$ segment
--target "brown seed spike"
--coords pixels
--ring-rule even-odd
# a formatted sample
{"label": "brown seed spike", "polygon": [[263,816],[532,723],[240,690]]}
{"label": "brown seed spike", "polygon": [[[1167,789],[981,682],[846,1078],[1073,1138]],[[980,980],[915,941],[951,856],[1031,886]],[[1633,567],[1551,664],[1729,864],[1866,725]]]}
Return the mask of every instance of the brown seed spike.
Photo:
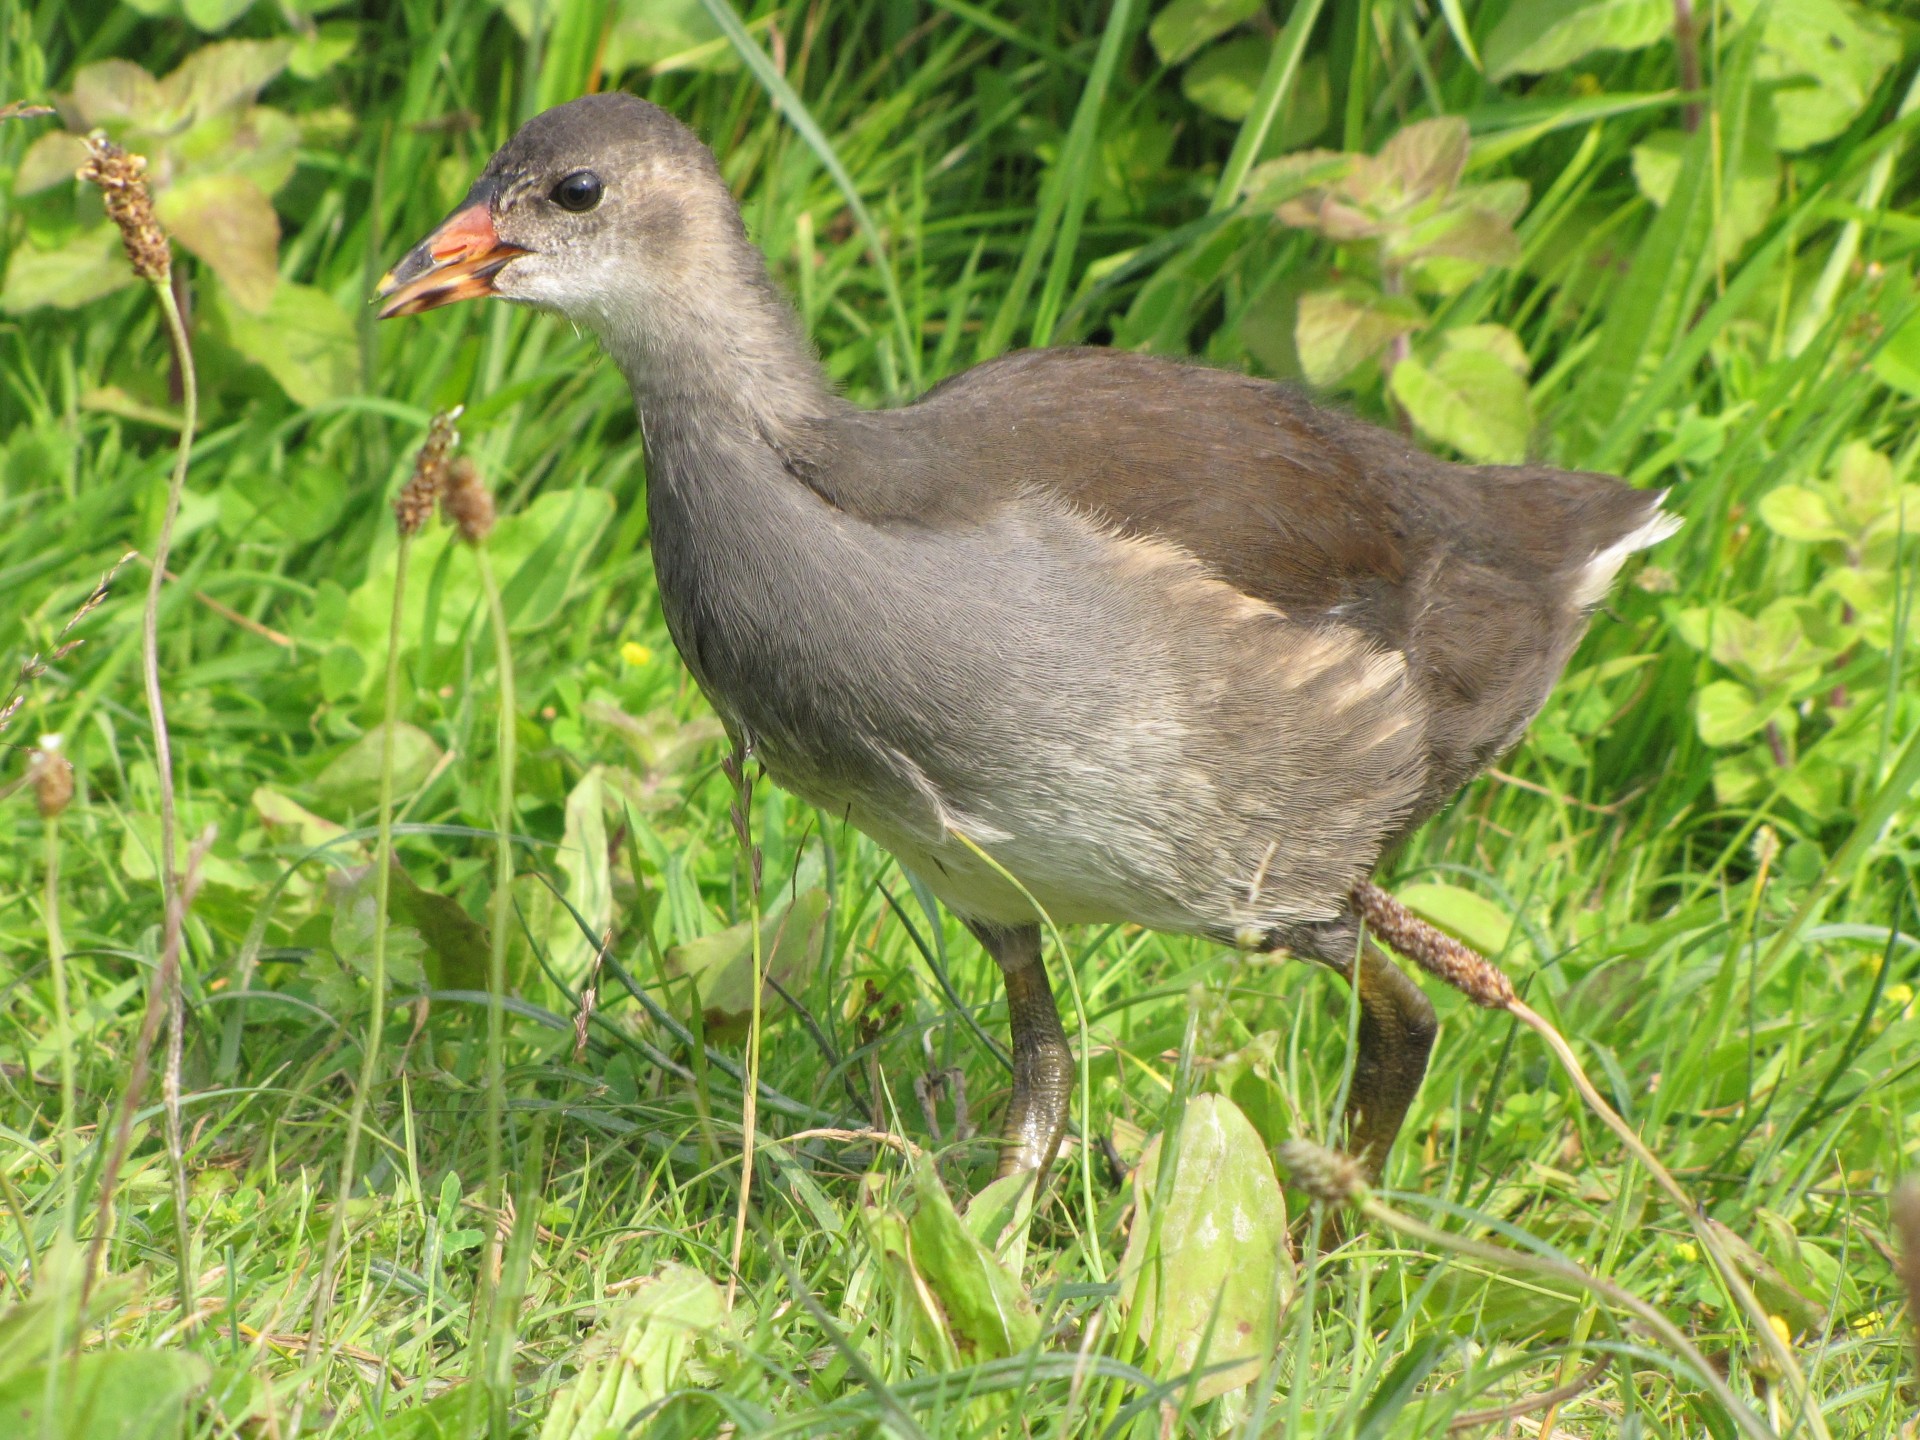
{"label": "brown seed spike", "polygon": [[477,469],[467,457],[463,456],[453,461],[447,468],[446,487],[441,498],[442,513],[469,543],[478,545],[483,542],[494,526],[496,514],[493,496],[479,476]]}
{"label": "brown seed spike", "polygon": [[1492,1009],[1506,1008],[1517,997],[1511,983],[1490,961],[1414,914],[1372,882],[1364,882],[1353,890],[1355,903],[1367,927],[1376,939],[1469,997],[1475,1004]]}
{"label": "brown seed spike", "polygon": [[399,529],[404,536],[413,536],[424,526],[447,482],[447,452],[458,439],[454,425],[464,408],[457,406],[451,410],[435,414],[428,435],[416,457],[413,473],[395,500],[393,506]]}
{"label": "brown seed spike", "polygon": [[73,767],[65,757],[51,750],[37,749],[32,752],[30,764],[39,814],[45,819],[51,819],[64,812],[71,800],[74,790]]}
{"label": "brown seed spike", "polygon": [[171,257],[167,237],[155,217],[151,197],[144,175],[147,163],[144,156],[131,154],[96,131],[85,139],[91,158],[78,172],[78,178],[99,187],[109,216],[120,230],[125,251],[137,276],[153,282],[166,283],[171,277]]}
{"label": "brown seed spike", "polygon": [[1342,1206],[1364,1198],[1367,1188],[1359,1163],[1349,1156],[1304,1139],[1294,1139],[1281,1143],[1276,1152],[1281,1167],[1288,1172],[1294,1183],[1314,1198],[1331,1205]]}

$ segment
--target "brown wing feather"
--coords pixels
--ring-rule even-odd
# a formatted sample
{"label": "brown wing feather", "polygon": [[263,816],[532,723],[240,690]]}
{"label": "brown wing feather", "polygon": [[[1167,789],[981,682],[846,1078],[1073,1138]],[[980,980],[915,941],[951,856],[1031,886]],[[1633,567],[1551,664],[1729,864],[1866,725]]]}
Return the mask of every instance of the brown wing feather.
{"label": "brown wing feather", "polygon": [[1119,350],[1059,349],[1016,353],[969,370],[901,410],[845,413],[823,423],[792,455],[793,469],[836,505],[869,520],[921,525],[962,524],[1037,488],[1060,496],[1123,533],[1175,543],[1240,590],[1303,620],[1316,616],[1356,627],[1404,656],[1428,711],[1431,782],[1411,826],[1518,739],[1565,664],[1590,608],[1582,576],[1594,557],[1648,529],[1659,499],[1610,477],[1538,467],[1469,467],[1440,462],[1393,433],[1318,405],[1285,385]]}

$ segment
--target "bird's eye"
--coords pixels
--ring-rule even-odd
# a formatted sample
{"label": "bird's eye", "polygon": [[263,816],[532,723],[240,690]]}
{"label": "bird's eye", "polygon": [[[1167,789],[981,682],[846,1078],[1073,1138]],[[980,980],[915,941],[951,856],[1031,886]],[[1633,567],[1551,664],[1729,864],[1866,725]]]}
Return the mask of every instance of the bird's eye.
{"label": "bird's eye", "polygon": [[556,184],[551,192],[551,199],[562,208],[572,212],[583,212],[593,209],[603,197],[603,183],[592,170],[580,170],[567,175]]}

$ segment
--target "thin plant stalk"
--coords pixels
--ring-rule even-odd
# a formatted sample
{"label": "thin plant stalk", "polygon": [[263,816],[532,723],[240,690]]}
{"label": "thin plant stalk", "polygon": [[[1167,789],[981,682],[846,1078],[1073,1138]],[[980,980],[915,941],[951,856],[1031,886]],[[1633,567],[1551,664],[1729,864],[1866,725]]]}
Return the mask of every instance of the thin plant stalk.
{"label": "thin plant stalk", "polygon": [[[156,539],[142,625],[142,668],[159,787],[160,861],[163,902],[169,913],[176,904],[175,845],[176,802],[170,740],[159,670],[158,614],[197,421],[197,377],[189,339],[169,277],[151,284],[168,329],[182,383],[183,417],[160,530]],[[184,1037],[184,1009],[181,974],[177,962],[167,981],[168,1045],[162,1088],[167,1142],[174,1195],[179,1296],[183,1321],[194,1313],[194,1262],[180,1111],[180,1078]]]}
{"label": "thin plant stalk", "polygon": [[62,1161],[60,1234],[69,1241],[75,1233],[74,1184],[78,1169],[75,1148],[75,1127],[77,1115],[77,1086],[67,961],[59,904],[60,821],[57,814],[44,819],[44,920],[56,1022],[61,1039],[58,1049],[61,1114],[59,1149]]}
{"label": "thin plant stalk", "polygon": [[183,415],[163,515],[156,539],[142,621],[142,671],[159,785],[160,835],[159,857],[164,938],[129,1081],[116,1117],[112,1150],[101,1180],[100,1227],[91,1247],[82,1293],[92,1285],[94,1268],[100,1260],[117,1167],[124,1154],[161,1014],[168,1016],[170,1031],[163,1083],[163,1105],[175,1211],[177,1278],[182,1324],[192,1323],[194,1266],[179,1104],[179,1083],[185,1024],[178,965],[191,885],[176,874],[175,800],[170,739],[159,672],[158,613],[197,422],[197,375],[187,331],[174,292],[170,244],[155,215],[145,176],[146,158],[128,152],[96,133],[87,138],[88,159],[79,176],[97,186],[135,274],[150,286],[163,316],[182,387]]}
{"label": "thin plant stalk", "polygon": [[[514,872],[512,844],[516,751],[514,720],[516,710],[513,659],[500,587],[486,547],[476,544],[474,551],[495,643],[499,691],[497,754],[498,786],[495,878],[488,979],[486,1089],[487,1202],[493,1215],[501,1214],[504,1190],[502,1141],[506,1109],[504,1062],[505,1029],[503,1000],[506,986],[506,945],[513,914],[511,888]],[[485,1367],[492,1434],[503,1438],[507,1427],[506,1400],[510,1390],[511,1352],[506,1340],[513,1318],[502,1313],[499,1225],[493,1224],[482,1283],[491,1290]]]}
{"label": "thin plant stalk", "polygon": [[370,1005],[359,1077],[349,1112],[335,1204],[315,1296],[307,1353],[309,1367],[322,1360],[327,1349],[325,1331],[337,1269],[344,1247],[350,1197],[357,1178],[358,1161],[369,1098],[378,1081],[388,989],[387,956],[393,837],[395,738],[399,701],[399,676],[404,600],[412,536],[403,530],[397,542],[383,698],[384,729],[381,750],[374,880],[375,911],[371,954]]}
{"label": "thin plant stalk", "polygon": [[734,751],[733,762],[737,812],[736,828],[746,874],[750,930],[751,994],[742,1121],[742,1139],[739,1187],[730,1252],[726,1304],[730,1310],[736,1297],[748,1218],[754,1165],[761,1052],[764,965],[759,858],[752,842],[752,783],[747,769],[749,757],[743,744]]}

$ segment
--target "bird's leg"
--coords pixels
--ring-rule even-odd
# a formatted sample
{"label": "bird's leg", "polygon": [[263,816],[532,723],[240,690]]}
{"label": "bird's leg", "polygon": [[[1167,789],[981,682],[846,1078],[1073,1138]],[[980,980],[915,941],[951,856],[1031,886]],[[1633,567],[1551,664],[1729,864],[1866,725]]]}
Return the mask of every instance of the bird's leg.
{"label": "bird's leg", "polygon": [[1423,1079],[1437,1028],[1434,1007],[1415,982],[1369,939],[1357,944],[1356,928],[1349,922],[1326,927],[1312,947],[1314,954],[1349,980],[1357,992],[1359,1012],[1357,1046],[1346,1108],[1347,1150],[1359,1161],[1369,1184],[1378,1182],[1389,1152]]}
{"label": "bird's leg", "polygon": [[1045,1171],[1054,1159],[1064,1133],[1073,1084],[1073,1061],[1042,961],[1040,929],[1037,924],[1003,928],[968,921],[968,925],[1002,971],[1010,1013],[1013,1071],[1012,1093],[1001,1132],[1004,1146],[996,1173],[997,1178],[1028,1170]]}

